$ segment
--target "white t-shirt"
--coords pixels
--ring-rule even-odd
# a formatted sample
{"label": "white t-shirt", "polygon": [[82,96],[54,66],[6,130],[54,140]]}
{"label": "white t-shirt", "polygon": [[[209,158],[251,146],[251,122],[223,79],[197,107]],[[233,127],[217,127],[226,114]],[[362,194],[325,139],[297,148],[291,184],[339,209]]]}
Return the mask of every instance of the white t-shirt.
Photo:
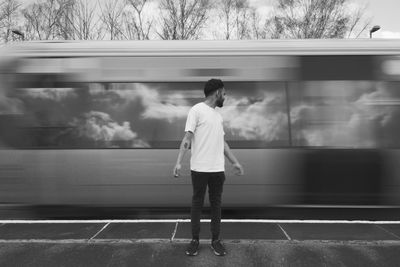
{"label": "white t-shirt", "polygon": [[189,111],[185,128],[185,132],[189,131],[194,134],[191,145],[191,154],[190,167],[192,171],[203,172],[220,172],[224,171],[224,139],[223,120],[221,115],[213,108],[202,102],[193,106]]}

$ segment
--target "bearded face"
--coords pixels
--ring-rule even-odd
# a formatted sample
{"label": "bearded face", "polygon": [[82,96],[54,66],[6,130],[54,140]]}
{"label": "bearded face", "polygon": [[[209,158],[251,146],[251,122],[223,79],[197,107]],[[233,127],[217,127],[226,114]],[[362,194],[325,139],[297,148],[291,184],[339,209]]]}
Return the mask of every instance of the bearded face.
{"label": "bearded face", "polygon": [[223,105],[225,98],[225,90],[223,87],[223,89],[218,91],[217,96],[216,102],[216,106],[220,108],[224,106]]}

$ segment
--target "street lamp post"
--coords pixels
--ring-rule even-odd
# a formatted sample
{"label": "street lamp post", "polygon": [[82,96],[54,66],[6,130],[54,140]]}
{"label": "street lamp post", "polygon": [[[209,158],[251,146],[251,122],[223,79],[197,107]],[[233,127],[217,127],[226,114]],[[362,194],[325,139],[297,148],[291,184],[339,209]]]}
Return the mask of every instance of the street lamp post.
{"label": "street lamp post", "polygon": [[372,38],[372,33],[373,33],[379,30],[380,28],[380,26],[378,25],[373,26],[370,30],[370,38]]}

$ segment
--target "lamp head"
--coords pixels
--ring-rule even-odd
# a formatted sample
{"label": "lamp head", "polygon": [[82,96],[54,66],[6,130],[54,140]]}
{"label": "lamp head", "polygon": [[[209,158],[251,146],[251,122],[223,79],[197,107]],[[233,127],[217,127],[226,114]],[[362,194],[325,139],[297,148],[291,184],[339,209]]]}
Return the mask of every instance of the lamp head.
{"label": "lamp head", "polygon": [[376,32],[377,31],[381,28],[380,27],[379,25],[376,25],[372,27],[370,31],[370,33]]}

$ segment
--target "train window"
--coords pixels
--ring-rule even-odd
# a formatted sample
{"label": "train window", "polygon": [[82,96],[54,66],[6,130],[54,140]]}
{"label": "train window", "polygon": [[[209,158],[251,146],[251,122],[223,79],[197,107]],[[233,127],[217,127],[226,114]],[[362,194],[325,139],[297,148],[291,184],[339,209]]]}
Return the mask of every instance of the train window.
{"label": "train window", "polygon": [[228,82],[224,84],[227,91],[227,98],[221,111],[224,119],[225,127],[226,139],[232,147],[255,148],[284,147],[289,145],[289,133],[286,96],[285,91],[285,84],[282,82],[235,82]]}
{"label": "train window", "polygon": [[[203,90],[204,82],[180,83],[155,83],[93,83],[81,84],[68,88],[15,88],[12,98],[18,102],[21,112],[18,125],[12,130],[19,133],[19,140],[13,140],[12,146],[28,148],[178,148],[184,134],[184,127],[187,114],[191,106],[204,100]],[[287,108],[284,84],[276,82],[226,82],[225,86],[227,90],[227,97],[223,108],[219,110],[224,118],[226,139],[233,148],[254,148],[287,146],[289,142]]]}
{"label": "train window", "polygon": [[307,81],[296,84],[289,84],[290,111],[293,145],[298,146],[360,148],[371,148],[400,147],[400,141],[398,137],[400,133],[400,82],[372,81]]}

